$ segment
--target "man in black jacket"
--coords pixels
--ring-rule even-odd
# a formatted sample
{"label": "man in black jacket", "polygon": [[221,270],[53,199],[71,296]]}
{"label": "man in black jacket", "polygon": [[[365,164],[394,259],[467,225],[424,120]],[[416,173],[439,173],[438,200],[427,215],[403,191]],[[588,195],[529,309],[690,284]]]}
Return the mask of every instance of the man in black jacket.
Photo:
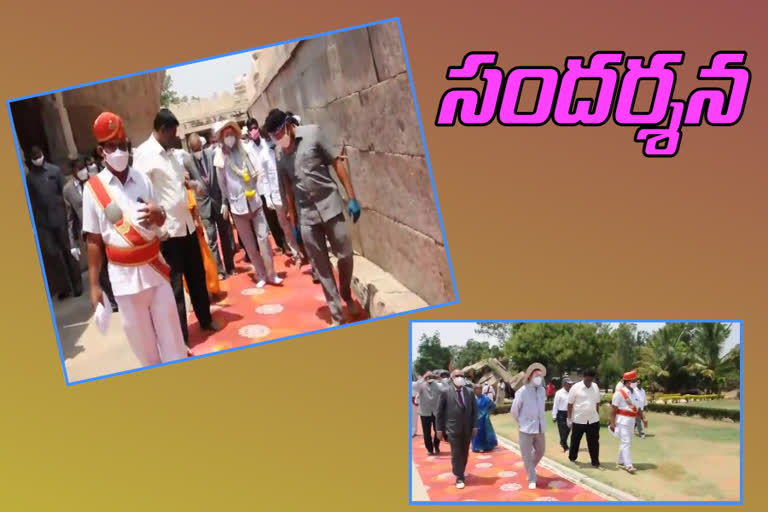
{"label": "man in black jacket", "polygon": [[52,265],[52,271],[60,276],[64,276],[69,286],[64,286],[59,295],[59,300],[71,295],[80,296],[83,290],[81,271],[68,237],[67,212],[63,196],[64,183],[60,168],[46,161],[42,151],[38,146],[33,146],[30,152],[31,157],[27,179],[27,187],[32,208],[34,212],[40,247],[46,258]]}

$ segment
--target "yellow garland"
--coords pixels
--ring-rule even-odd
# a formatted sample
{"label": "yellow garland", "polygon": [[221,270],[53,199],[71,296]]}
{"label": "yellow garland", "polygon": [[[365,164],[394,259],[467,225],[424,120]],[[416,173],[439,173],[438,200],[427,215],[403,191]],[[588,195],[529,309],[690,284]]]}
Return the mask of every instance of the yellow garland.
{"label": "yellow garland", "polygon": [[[249,184],[250,182],[250,176],[248,172],[247,165],[239,169],[235,167],[231,158],[228,158],[231,169],[237,174],[240,175],[244,183]],[[254,190],[249,188],[245,191],[245,195],[248,199],[255,197],[256,194]]]}

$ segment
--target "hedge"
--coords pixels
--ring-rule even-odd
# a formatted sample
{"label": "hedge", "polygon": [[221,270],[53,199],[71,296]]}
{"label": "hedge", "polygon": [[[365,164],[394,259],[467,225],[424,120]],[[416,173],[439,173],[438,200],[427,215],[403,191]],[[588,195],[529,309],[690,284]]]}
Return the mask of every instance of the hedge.
{"label": "hedge", "polygon": [[[698,407],[691,405],[681,405],[650,403],[644,408],[648,411],[664,413],[670,413],[682,416],[699,416],[703,418],[714,419],[730,419],[736,422],[740,422],[740,411],[736,410],[717,408]],[[599,409],[600,423],[603,426],[607,426],[610,421],[610,414],[611,406],[609,402],[602,402]],[[509,414],[511,407],[510,403],[496,408],[493,414]],[[545,411],[551,411],[553,403],[549,401],[545,403]]]}
{"label": "hedge", "polygon": [[655,399],[667,403],[675,403],[684,400],[687,402],[710,400],[723,399],[725,395],[721,394],[697,395],[689,395],[672,394],[668,395],[661,395]]}
{"label": "hedge", "polygon": [[740,410],[735,410],[720,408],[696,407],[698,406],[667,404],[648,403],[645,410],[656,412],[669,413],[682,416],[699,416],[703,418],[716,419],[730,419],[736,422],[740,422]]}

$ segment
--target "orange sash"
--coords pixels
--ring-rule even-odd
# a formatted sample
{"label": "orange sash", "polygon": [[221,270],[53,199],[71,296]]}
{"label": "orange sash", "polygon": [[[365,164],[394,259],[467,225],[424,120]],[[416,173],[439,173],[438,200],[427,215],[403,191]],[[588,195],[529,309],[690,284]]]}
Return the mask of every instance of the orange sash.
{"label": "orange sash", "polygon": [[[148,264],[163,276],[166,280],[170,281],[170,267],[160,259],[160,242],[156,238],[148,242],[139,232],[125,217],[121,217],[114,225],[115,229],[128,243],[130,247],[105,246],[107,258],[113,264],[124,266],[136,266]],[[112,201],[111,195],[97,175],[90,178],[87,184],[100,207],[105,210]]]}
{"label": "orange sash", "polygon": [[619,391],[623,397],[631,407],[631,410],[627,410],[619,409],[617,410],[617,414],[630,417],[636,417],[638,413],[637,412],[637,408],[631,400],[628,394],[624,388],[620,388]]}

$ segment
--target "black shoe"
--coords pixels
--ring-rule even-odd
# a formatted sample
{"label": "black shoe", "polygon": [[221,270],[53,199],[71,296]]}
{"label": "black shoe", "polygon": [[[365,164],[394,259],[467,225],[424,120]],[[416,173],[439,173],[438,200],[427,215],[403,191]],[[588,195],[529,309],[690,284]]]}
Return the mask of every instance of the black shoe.
{"label": "black shoe", "polygon": [[83,290],[81,289],[78,290],[74,292],[74,297],[78,297],[82,296],[83,292]]}
{"label": "black shoe", "polygon": [[439,449],[435,449],[435,455],[440,455],[440,451]]}
{"label": "black shoe", "polygon": [[227,277],[227,275],[223,273],[218,273],[218,279],[221,281],[225,280]]}
{"label": "black shoe", "polygon": [[59,294],[58,297],[59,300],[63,300],[70,297],[71,296],[70,292],[63,292]]}
{"label": "black shoe", "polygon": [[432,451],[428,451],[428,455],[433,456],[434,454],[434,452]]}
{"label": "black shoe", "polygon": [[113,304],[111,305],[112,311],[113,313],[117,313],[119,310],[118,306],[117,304]]}

